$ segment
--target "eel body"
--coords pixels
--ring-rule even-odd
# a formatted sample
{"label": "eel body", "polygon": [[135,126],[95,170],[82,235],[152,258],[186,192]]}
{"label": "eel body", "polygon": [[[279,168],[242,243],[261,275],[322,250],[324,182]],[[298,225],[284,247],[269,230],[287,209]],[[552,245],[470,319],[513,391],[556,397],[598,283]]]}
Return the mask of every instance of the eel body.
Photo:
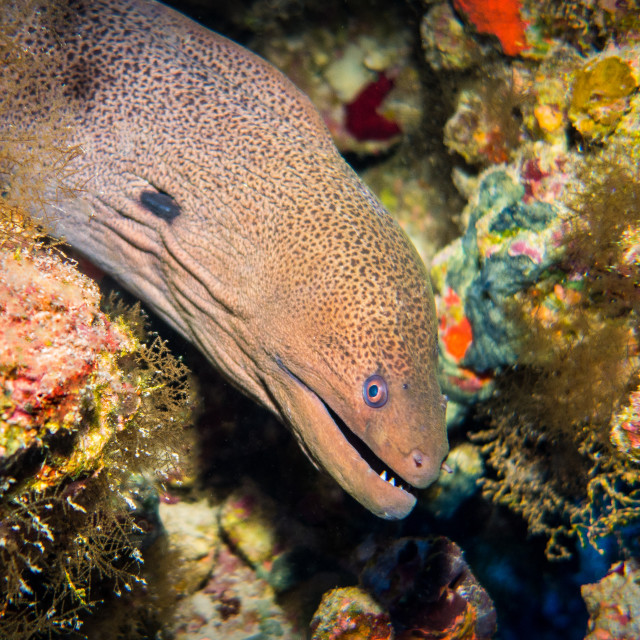
{"label": "eel body", "polygon": [[423,488],[436,480],[448,448],[445,426],[445,403],[436,378],[437,343],[434,303],[426,269],[403,231],[339,155],[316,109],[280,72],[254,54],[159,3],[139,0],[90,0],[72,6],[53,40],[35,26],[25,36],[25,48],[55,50],[75,133],[84,153],[74,161],[75,178],[83,185],[80,196],[55,203],[55,231],[149,305],[207,356],[233,383],[288,424],[307,454],[359,502],[382,518],[402,518],[410,512],[416,500],[409,487]]}

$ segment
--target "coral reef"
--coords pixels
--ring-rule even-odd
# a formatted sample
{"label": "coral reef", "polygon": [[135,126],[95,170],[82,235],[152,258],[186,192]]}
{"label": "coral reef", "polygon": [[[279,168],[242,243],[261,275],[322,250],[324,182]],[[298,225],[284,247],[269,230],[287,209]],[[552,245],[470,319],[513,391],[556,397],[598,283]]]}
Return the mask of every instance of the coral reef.
{"label": "coral reef", "polygon": [[501,47],[504,53],[510,56],[517,55],[527,48],[525,29],[527,25],[522,16],[521,0],[492,0],[481,2],[474,0],[454,0],[454,7],[465,16],[472,23],[479,33],[495,35],[500,42]]}
{"label": "coral reef", "polygon": [[203,589],[181,601],[176,616],[176,621],[172,626],[172,636],[178,640],[200,639],[208,637],[238,640],[254,637],[270,637],[292,638],[301,637],[299,632],[276,602],[273,590],[267,582],[257,577],[253,571],[237,556],[226,547],[222,547],[217,554],[214,570]]}
{"label": "coral reef", "polygon": [[[439,313],[442,384],[451,401],[447,421],[452,425],[462,424],[469,415],[469,407],[480,402],[472,440],[481,444],[488,463],[482,494],[524,516],[531,532],[548,536],[548,557],[568,557],[574,542],[634,552],[633,526],[640,518],[640,472],[637,467],[637,414],[638,250],[637,130],[640,123],[638,100],[637,23],[625,7],[589,9],[579,1],[562,11],[550,3],[517,3],[502,7],[506,12],[476,16],[474,3],[454,3],[454,8],[480,31],[498,36],[504,53],[526,57],[496,63],[485,49],[484,75],[471,73],[456,89],[457,108],[444,129],[444,142],[471,167],[454,169],[453,180],[469,201],[462,215],[464,235],[437,254],[431,267]],[[433,32],[425,41],[433,48],[437,30],[445,23],[431,20],[422,25]],[[434,70],[446,68],[432,55]],[[600,53],[588,49],[600,38]],[[509,120],[509,111],[520,117]]]}
{"label": "coral reef", "polygon": [[600,2],[595,4],[584,0],[572,0],[568,2],[556,2],[552,0],[545,0],[539,3],[530,3],[530,7],[536,7],[538,16],[537,22],[547,38],[560,39],[570,44],[577,50],[588,55],[596,48],[601,48],[605,42],[614,45],[637,41],[640,30],[636,4],[627,2],[619,3]]}
{"label": "coral reef", "polygon": [[159,340],[144,348],[121,319],[112,323],[99,309],[100,296],[95,285],[53,250],[27,244],[17,235],[13,242],[7,240],[0,252],[0,381],[2,396],[0,420],[0,512],[2,516],[0,562],[3,568],[2,594],[6,604],[0,616],[0,630],[2,637],[26,638],[49,629],[80,629],[82,615],[102,600],[100,583],[109,584],[115,592],[128,591],[145,581],[140,577],[141,551],[158,533],[154,498],[130,474],[151,469],[161,474],[175,468],[178,441],[186,415],[185,369]]}
{"label": "coral reef", "polygon": [[570,119],[577,130],[588,139],[597,140],[613,132],[624,112],[628,110],[630,97],[637,87],[638,82],[629,64],[618,56],[607,56],[592,61],[577,71],[574,79],[569,114]]}
{"label": "coral reef", "polygon": [[511,158],[521,141],[521,133],[520,122],[515,111],[518,104],[518,97],[514,93],[513,79],[505,77],[502,72],[496,71],[489,82],[485,79],[458,93],[456,111],[446,123],[444,131],[444,143],[452,151],[459,153],[468,163],[486,165],[505,163]]}
{"label": "coral reef", "polygon": [[348,587],[329,591],[323,597],[319,607],[311,622],[311,640],[391,640],[395,637],[389,616],[370,594],[357,587]]}
{"label": "coral reef", "polygon": [[[302,634],[295,621],[276,601],[275,590],[225,540],[225,535],[219,524],[222,505],[210,506],[205,499],[190,503],[184,502],[166,503],[161,509],[162,519],[169,535],[174,553],[179,553],[179,562],[185,564],[179,568],[177,578],[178,592],[172,605],[175,609],[175,618],[168,626],[172,637],[178,640],[200,639],[204,637],[238,639],[261,637],[298,638]],[[265,551],[257,536],[251,540],[245,537],[244,553],[254,557]]]}
{"label": "coral reef", "polygon": [[557,43],[532,73],[521,78],[526,85],[523,90],[527,97],[522,103],[523,124],[530,135],[535,138],[541,138],[560,149],[567,148],[568,126],[568,114],[571,96],[571,80],[575,70],[584,62],[574,49],[562,43]]}
{"label": "coral reef", "polygon": [[[80,150],[67,144],[68,120],[57,86],[44,87],[33,80],[54,62],[46,55],[17,48],[11,36],[34,8],[29,2],[5,5],[0,13],[0,50],[3,60],[1,111],[7,115],[0,136],[0,564],[0,636],[14,640],[70,634],[84,638],[85,625],[106,601],[120,598],[129,602],[129,619],[119,626],[134,638],[138,623],[152,611],[142,571],[143,553],[159,536],[158,501],[153,482],[176,469],[183,446],[190,394],[186,367],[174,358],[160,339],[140,341],[123,316],[142,326],[139,309],[107,316],[100,308],[99,288],[64,257],[58,244],[46,241],[44,231],[26,214],[63,193],[69,197],[73,191],[69,163]],[[12,95],[33,85],[34,113],[18,137],[12,127]],[[44,10],[53,24],[65,14],[56,4]],[[118,624],[108,626],[116,637]]]}
{"label": "coral reef", "polygon": [[[176,618],[170,627],[173,637],[185,639],[206,637],[245,638],[255,634],[292,640],[303,637],[305,627],[310,624],[310,637],[339,639],[402,638],[433,636],[453,640],[489,639],[495,630],[495,611],[488,596],[471,573],[459,547],[445,538],[405,538],[398,540],[365,541],[357,552],[343,548],[329,557],[330,539],[321,539],[298,519],[302,514],[296,514],[246,480],[221,502],[211,505],[202,500],[192,503],[169,501],[161,507],[163,521],[178,552],[185,556],[187,564],[179,570],[182,598],[177,602]],[[338,546],[354,538],[351,524],[338,535]],[[354,570],[349,572],[337,566],[336,554]],[[336,523],[331,518],[325,525],[327,534],[336,528]],[[294,544],[297,535],[305,546]],[[360,571],[360,586],[354,586]],[[194,571],[198,581],[188,578]]]}
{"label": "coral reef", "polygon": [[406,134],[418,128],[421,116],[421,107],[415,91],[418,81],[417,72],[410,61],[410,34],[391,13],[389,25],[378,20],[347,24],[347,28],[307,28],[293,37],[272,37],[266,42],[257,40],[253,46],[289,76],[312,100],[323,116],[336,144],[341,151],[362,154],[378,154],[388,150],[398,143],[401,134]]}
{"label": "coral reef", "polygon": [[474,39],[465,33],[463,25],[456,17],[449,3],[434,4],[423,17],[421,24],[422,45],[424,49],[427,62],[437,71],[446,70],[463,70],[475,65],[481,54],[481,49]]}
{"label": "coral reef", "polygon": [[581,591],[590,615],[588,630],[585,640],[623,640],[640,637],[640,568],[636,560],[629,560],[611,567],[609,573],[599,583],[582,585]]}
{"label": "coral reef", "polygon": [[431,274],[435,289],[439,320],[443,391],[454,401],[465,402],[488,396],[492,374],[515,361],[519,336],[506,304],[516,293],[530,287],[558,258],[558,244],[555,238],[562,222],[553,206],[537,200],[527,202],[525,188],[517,173],[501,168],[488,170],[479,180],[476,194],[470,202],[464,215],[469,219],[466,233],[437,255],[432,264]]}
{"label": "coral reef", "polygon": [[[203,420],[203,458],[212,454],[216,462],[186,488],[164,496],[158,511],[169,537],[161,534],[152,470],[170,468],[187,396],[183,368],[169,357],[161,341],[142,348],[141,335],[116,313],[100,313],[95,288],[45,247],[35,248],[42,236],[24,213],[69,180],[66,166],[79,150],[65,146],[66,115],[54,86],[37,88],[36,100],[52,106],[21,140],[0,131],[0,178],[3,216],[0,228],[0,376],[3,386],[0,426],[0,559],[6,605],[0,612],[0,635],[14,638],[73,630],[93,638],[160,634],[158,620],[141,625],[139,611],[177,610],[177,619],[162,630],[179,638],[302,637],[315,609],[311,633],[318,638],[394,637],[488,638],[494,633],[495,611],[452,541],[396,537],[451,526],[464,539],[467,520],[504,528],[474,551],[485,560],[493,598],[502,600],[501,637],[525,637],[508,628],[510,614],[539,637],[582,638],[580,611],[565,607],[578,622],[561,621],[562,600],[571,580],[588,580],[622,554],[637,556],[640,513],[640,419],[638,341],[640,230],[639,150],[640,112],[640,21],[634,3],[542,0],[426,2],[412,18],[396,4],[256,0],[250,3],[224,3],[239,35],[286,72],[320,109],[340,148],[367,166],[363,174],[408,232],[426,260],[436,256],[432,272],[437,294],[443,386],[450,399],[451,473],[425,494],[413,520],[391,529],[371,519],[319,478],[291,488],[281,467],[294,459],[267,417],[256,418],[241,400],[234,406],[227,388],[216,389],[216,410]],[[587,639],[637,637],[637,565],[629,559],[597,584],[583,587],[591,618]],[[574,550],[588,568],[574,578],[575,564],[559,563],[533,587],[518,575],[543,540],[504,550],[501,533],[515,522],[514,513],[523,518],[530,533],[543,536],[550,559],[568,558]],[[41,60],[10,47],[11,31],[19,17],[2,11],[0,55],[15,71],[0,106],[10,109],[12,86],[30,79]],[[559,619],[548,636],[536,630],[530,602],[538,598],[541,615]],[[173,582],[166,600],[143,604],[161,573]],[[101,619],[98,604],[115,587],[122,612],[108,602]],[[367,556],[384,547],[353,585]],[[29,287],[42,269],[48,284]],[[249,472],[258,485],[238,478]]]}
{"label": "coral reef", "polygon": [[[596,543],[640,515],[638,500],[640,477],[632,462],[635,458],[634,396],[625,399],[637,382],[636,338],[638,305],[635,234],[638,228],[638,189],[635,174],[618,158],[602,158],[587,162],[558,154],[554,162],[523,154],[516,168],[487,170],[480,178],[467,209],[468,225],[465,235],[436,256],[432,269],[439,310],[444,389],[457,404],[449,415],[450,422],[460,421],[469,402],[487,399],[497,372],[502,377],[489,407],[494,430],[472,436],[485,444],[484,453],[499,476],[482,479],[484,494],[526,516],[532,532],[549,535],[549,556],[566,556],[568,535]],[[615,454],[610,441],[629,457],[625,460]]]}
{"label": "coral reef", "polygon": [[[633,173],[623,165],[604,159],[581,165],[572,180],[572,194],[564,196],[569,208],[554,268],[513,300],[510,317],[523,328],[514,351],[518,369],[504,376],[490,408],[494,430],[473,436],[488,443],[484,451],[499,477],[483,479],[484,493],[527,517],[532,532],[550,535],[549,556],[567,556],[567,534],[601,546],[609,536],[640,517],[640,474],[633,462],[633,395],[627,400],[637,379],[636,337],[639,287],[628,262],[635,255],[623,237],[638,225],[637,182]],[[620,456],[610,444],[612,440],[626,456]]]}
{"label": "coral reef", "polygon": [[79,428],[84,405],[94,400],[92,424],[88,425],[71,457],[50,455],[45,465],[28,479],[26,487],[41,490],[54,485],[62,478],[94,471],[93,461],[97,461],[119,424],[125,424],[139,402],[135,389],[126,383],[117,366],[117,358],[133,352],[139,347],[134,338],[122,327],[112,325],[99,310],[100,295],[94,284],[54,253],[36,255],[17,249],[11,253],[5,250],[0,257],[0,365],[2,372],[2,457],[4,469],[24,468],[27,457],[43,458],[50,451],[55,451],[54,438],[63,442]]}

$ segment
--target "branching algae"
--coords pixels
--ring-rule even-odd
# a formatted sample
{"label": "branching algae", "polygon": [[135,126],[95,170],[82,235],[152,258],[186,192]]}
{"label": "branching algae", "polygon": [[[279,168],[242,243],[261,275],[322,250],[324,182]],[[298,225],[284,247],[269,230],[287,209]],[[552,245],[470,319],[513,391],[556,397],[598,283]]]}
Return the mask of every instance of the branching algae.
{"label": "branching algae", "polygon": [[497,475],[484,479],[484,494],[525,516],[532,532],[545,534],[549,539],[547,554],[553,558],[568,557],[571,538],[577,537],[598,547],[604,537],[615,534],[623,548],[633,548],[633,535],[625,535],[625,527],[640,522],[639,418],[637,397],[639,380],[638,341],[640,294],[638,235],[640,227],[640,187],[637,172],[616,158],[600,158],[586,162],[578,174],[567,203],[571,212],[564,240],[564,256],[559,265],[519,297],[513,311],[522,326],[522,346],[517,367],[504,376],[489,410],[493,428],[476,435],[474,439],[485,442],[485,452]]}
{"label": "branching algae", "polygon": [[80,630],[81,614],[100,602],[102,590],[128,591],[144,583],[140,575],[141,553],[135,543],[144,537],[127,491],[130,474],[157,471],[161,477],[177,469],[189,391],[186,367],[170,355],[165,344],[157,337],[148,346],[140,342],[120,319],[112,323],[99,309],[96,287],[51,249],[21,245],[17,236],[12,247],[8,240],[0,251],[0,528],[0,590],[5,607],[0,612],[0,637],[28,638],[58,630]]}

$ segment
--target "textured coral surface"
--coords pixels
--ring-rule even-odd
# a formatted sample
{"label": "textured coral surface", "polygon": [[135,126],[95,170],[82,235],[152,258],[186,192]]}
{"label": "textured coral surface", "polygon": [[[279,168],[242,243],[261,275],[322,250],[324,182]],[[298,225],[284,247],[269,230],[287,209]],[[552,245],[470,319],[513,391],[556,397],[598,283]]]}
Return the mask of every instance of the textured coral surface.
{"label": "textured coral surface", "polygon": [[527,47],[525,32],[525,25],[521,16],[521,0],[491,0],[484,2],[479,2],[472,0],[454,0],[454,5],[458,11],[463,12],[480,33],[495,35],[499,40],[505,54],[513,56],[518,54]]}
{"label": "textured coral surface", "polygon": [[584,598],[590,615],[588,630],[585,640],[629,640],[640,637],[640,569],[637,560],[630,560],[611,567],[609,573],[597,583],[583,585],[581,589]]}
{"label": "textured coral surface", "polygon": [[[132,351],[137,345],[135,339],[122,328],[110,322],[99,309],[100,295],[95,284],[54,253],[33,254],[18,250],[0,252],[0,383],[3,392],[2,415],[2,457],[6,459],[22,449],[42,445],[47,436],[66,430],[70,432],[81,427],[82,407],[87,401],[86,396],[109,380],[117,385],[118,375],[115,365],[115,355]],[[106,433],[84,427],[87,447],[94,447],[92,454],[98,456],[100,443],[104,444],[110,436],[108,430],[117,428],[115,424],[105,426]],[[65,469],[57,471],[73,475],[88,469],[81,466],[80,459],[65,462]],[[102,404],[107,411],[116,411],[123,399],[102,394]],[[126,396],[126,391],[121,382],[118,389]],[[43,469],[40,475],[43,480],[46,473]]]}

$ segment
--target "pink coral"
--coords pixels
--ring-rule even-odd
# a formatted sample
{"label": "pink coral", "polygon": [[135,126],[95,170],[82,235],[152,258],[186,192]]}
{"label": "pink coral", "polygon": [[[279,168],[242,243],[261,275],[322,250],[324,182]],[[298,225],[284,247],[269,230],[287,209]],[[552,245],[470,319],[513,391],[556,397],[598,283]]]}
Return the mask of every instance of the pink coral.
{"label": "pink coral", "polygon": [[[0,254],[0,388],[3,392],[0,455],[8,456],[42,442],[49,434],[77,428],[80,422],[82,397],[109,375],[116,354],[132,350],[138,343],[120,327],[111,323],[99,309],[99,293],[96,286],[73,267],[52,253],[33,254],[18,250]],[[114,380],[120,399],[114,398],[113,410],[129,395],[125,383]],[[48,471],[44,467],[40,475],[44,479]],[[98,444],[92,435],[92,446]]]}

